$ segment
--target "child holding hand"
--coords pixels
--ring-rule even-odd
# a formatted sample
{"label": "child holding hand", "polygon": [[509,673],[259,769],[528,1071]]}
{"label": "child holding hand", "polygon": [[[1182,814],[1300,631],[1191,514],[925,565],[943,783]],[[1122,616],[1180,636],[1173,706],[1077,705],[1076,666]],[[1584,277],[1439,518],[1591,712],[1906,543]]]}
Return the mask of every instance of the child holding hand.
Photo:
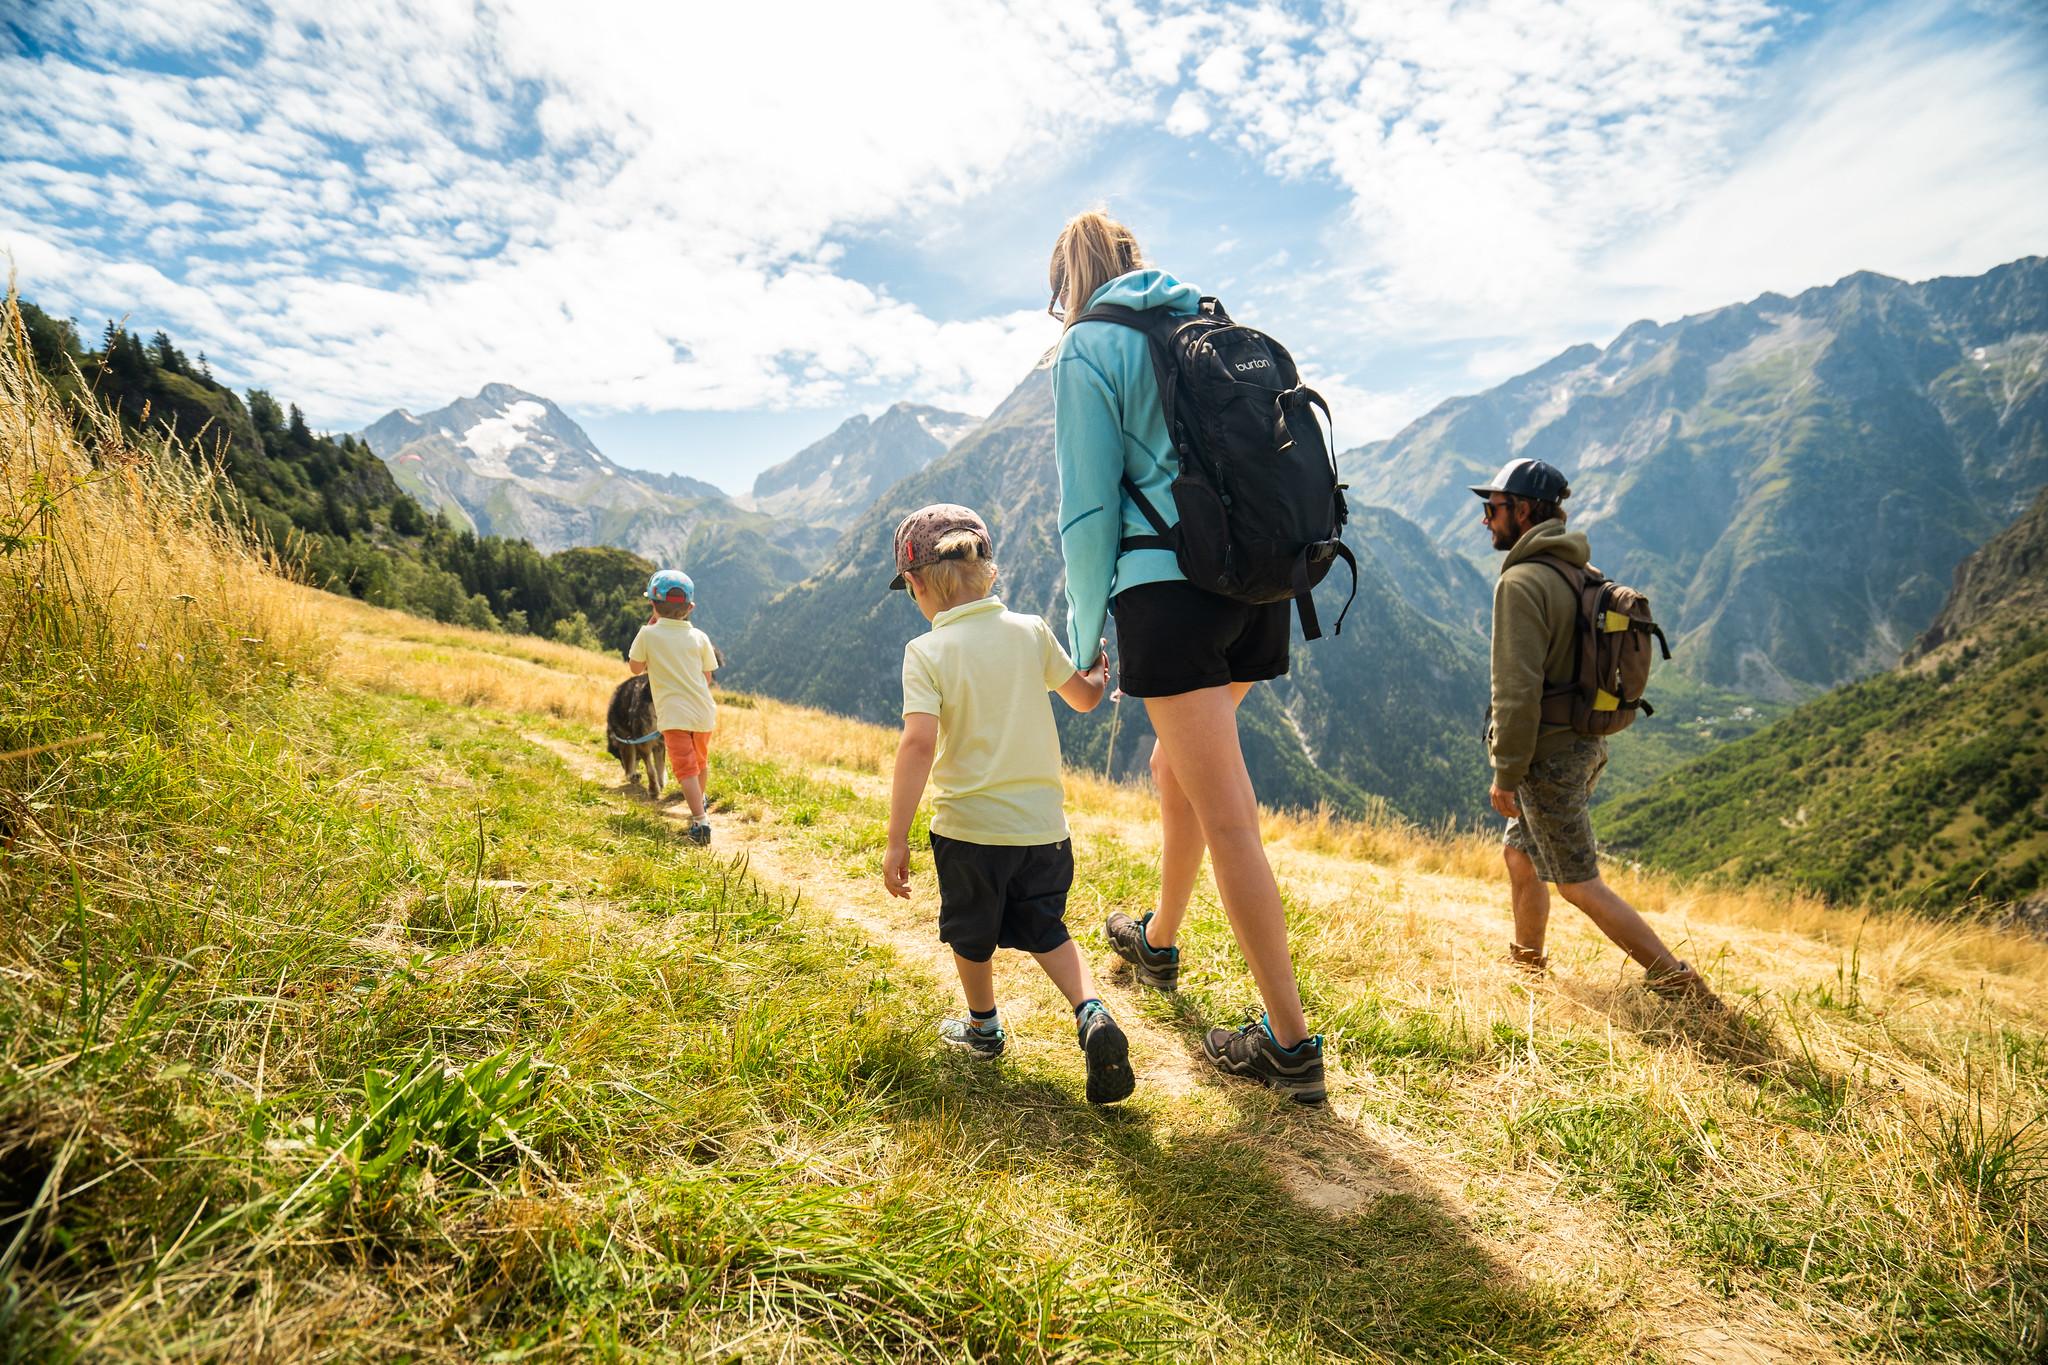
{"label": "child holding hand", "polygon": [[1054,690],[1077,711],[1093,710],[1107,687],[1107,660],[1081,674],[1041,617],[1010,612],[992,592],[996,571],[989,531],[977,514],[958,505],[936,504],[911,513],[895,532],[895,588],[906,589],[933,629],[906,645],[903,666],[904,726],[896,761],[883,876],[890,895],[908,898],[909,828],[928,780],[935,789],[931,844],[940,892],[939,938],[952,949],[969,1016],[941,1024],[943,1041],[984,1058],[1000,1057],[1006,1046],[995,999],[991,961],[998,946],[1029,951],[1073,1007],[1078,1043],[1086,1058],[1088,1101],[1100,1105],[1126,1098],[1134,1088],[1126,1037],[1096,994],[1091,974],[1063,920],[1075,865],[1064,810],[1060,748],[1047,693]]}

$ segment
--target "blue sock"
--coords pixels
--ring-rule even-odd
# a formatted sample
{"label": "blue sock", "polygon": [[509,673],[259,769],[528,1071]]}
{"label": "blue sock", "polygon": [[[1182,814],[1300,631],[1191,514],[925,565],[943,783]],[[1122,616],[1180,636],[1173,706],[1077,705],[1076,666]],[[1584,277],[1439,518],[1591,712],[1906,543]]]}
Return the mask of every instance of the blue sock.
{"label": "blue sock", "polygon": [[993,1032],[998,1026],[998,1011],[995,1007],[985,1011],[976,1010],[970,1006],[969,1011],[970,1021],[974,1027],[984,1032]]}
{"label": "blue sock", "polygon": [[1154,953],[1162,953],[1177,952],[1177,947],[1160,948],[1152,944],[1149,938],[1149,924],[1154,912],[1150,912],[1140,921],[1141,937],[1141,944],[1147,950]]}
{"label": "blue sock", "polygon": [[1091,1007],[1106,1013],[1106,1008],[1098,997],[1089,997],[1073,1008],[1073,1012],[1077,1022],[1083,1021]]}
{"label": "blue sock", "polygon": [[1284,1053],[1291,1055],[1296,1053],[1309,1042],[1313,1040],[1313,1035],[1292,1046],[1283,1046],[1278,1044],[1276,1035],[1271,1028],[1269,1015],[1262,1014],[1261,1019],[1262,1026],[1277,1049]]}

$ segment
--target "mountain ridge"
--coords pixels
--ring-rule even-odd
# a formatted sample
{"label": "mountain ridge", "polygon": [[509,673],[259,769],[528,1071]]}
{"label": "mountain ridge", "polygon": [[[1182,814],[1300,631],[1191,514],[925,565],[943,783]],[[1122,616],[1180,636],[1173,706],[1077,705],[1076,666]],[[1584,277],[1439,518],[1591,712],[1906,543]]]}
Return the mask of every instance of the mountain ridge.
{"label": "mountain ridge", "polygon": [[[1478,820],[1486,782],[1478,729],[1485,702],[1484,639],[1478,624],[1489,590],[1476,569],[1435,549],[1424,535],[1384,509],[1365,509],[1352,537],[1361,554],[1361,590],[1342,635],[1306,646],[1295,640],[1290,677],[1253,691],[1241,713],[1244,748],[1262,799],[1279,806],[1362,811],[1384,805],[1418,821]],[[926,626],[904,595],[890,592],[890,533],[903,515],[929,501],[958,501],[975,508],[990,524],[1001,570],[997,591],[1012,608],[1045,616],[1064,635],[1063,563],[1056,534],[1058,487],[1053,455],[1050,371],[1041,361],[983,423],[925,469],[895,485],[853,525],[820,569],[767,604],[731,653],[731,684],[874,721],[891,721],[900,710],[900,645]],[[1140,702],[1085,717],[1060,714],[1063,745],[1071,765],[1129,776],[1145,770],[1151,733]],[[1326,604],[1347,584],[1325,584]]]}
{"label": "mountain ridge", "polygon": [[1605,570],[1646,588],[1661,605],[1685,671],[1715,686],[1791,700],[1891,665],[1935,615],[1954,566],[2017,513],[2048,478],[2048,260],[2030,256],[1974,277],[1945,277],[1912,285],[1864,271],[1790,297],[1772,293],[1668,322],[1631,322],[1604,348],[1582,343],[1480,394],[1446,400],[1389,440],[1347,451],[1341,461],[1358,499],[1400,509],[1451,550],[1472,552],[1468,485],[1517,455],[1549,460],[1574,480],[1573,522],[1600,535]]}
{"label": "mountain ridge", "polygon": [[645,474],[616,465],[554,402],[513,385],[495,382],[424,415],[397,408],[366,428],[361,437],[384,462],[400,486],[465,529],[528,541],[544,552],[603,545],[623,549],[660,563],[685,565],[701,586],[705,627],[732,632],[770,595],[803,576],[837,537],[833,529],[774,518],[740,507],[713,486],[681,476]]}
{"label": "mountain ridge", "polygon": [[757,510],[844,529],[891,486],[925,469],[982,419],[906,400],[895,403],[874,419],[858,413],[822,438],[758,475],[745,502]]}

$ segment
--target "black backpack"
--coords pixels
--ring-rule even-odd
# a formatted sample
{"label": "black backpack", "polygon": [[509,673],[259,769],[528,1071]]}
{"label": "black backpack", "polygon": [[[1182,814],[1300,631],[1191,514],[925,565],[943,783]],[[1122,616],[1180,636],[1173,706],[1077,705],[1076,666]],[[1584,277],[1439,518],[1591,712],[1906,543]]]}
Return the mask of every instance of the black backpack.
{"label": "black backpack", "polygon": [[1122,485],[1156,534],[1123,538],[1119,550],[1171,548],[1186,578],[1197,587],[1249,604],[1294,600],[1306,641],[1321,637],[1311,590],[1340,558],[1352,571],[1352,588],[1334,629],[1338,633],[1357,586],[1355,558],[1338,538],[1348,514],[1334,460],[1312,407],[1330,415],[1322,397],[1302,384],[1293,360],[1282,344],[1253,329],[1234,324],[1216,298],[1203,297],[1196,315],[1100,304],[1075,320],[1118,323],[1146,335],[1179,471],[1171,486],[1180,521],[1172,527],[1126,475]]}

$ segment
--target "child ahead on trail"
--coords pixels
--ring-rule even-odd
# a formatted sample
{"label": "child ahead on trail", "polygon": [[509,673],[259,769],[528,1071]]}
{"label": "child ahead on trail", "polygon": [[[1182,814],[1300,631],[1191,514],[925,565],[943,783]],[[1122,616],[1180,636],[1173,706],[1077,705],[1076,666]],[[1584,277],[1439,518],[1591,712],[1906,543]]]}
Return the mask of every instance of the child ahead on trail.
{"label": "child ahead on trail", "polygon": [[894,534],[895,589],[906,589],[933,629],[906,644],[903,663],[904,723],[895,768],[883,877],[890,895],[908,898],[909,828],[928,779],[936,789],[930,839],[940,893],[939,938],[951,948],[970,1014],[941,1024],[943,1041],[984,1058],[1000,1057],[1006,1045],[994,994],[991,960],[998,946],[1030,952],[1071,1005],[1087,1068],[1087,1099],[1099,1105],[1124,1099],[1134,1087],[1126,1037],[1097,996],[1089,970],[1063,921],[1075,864],[1064,814],[1061,756],[1047,691],[1084,713],[1099,704],[1107,683],[1106,660],[1079,673],[1042,618],[1010,612],[992,592],[996,569],[989,531],[976,513],[958,505],[936,504],[911,513]]}
{"label": "child ahead on trail", "polygon": [[1288,672],[1290,602],[1253,605],[1195,587],[1151,520],[1179,525],[1174,485],[1181,471],[1146,335],[1114,322],[1083,318],[1104,305],[1194,317],[1202,305],[1200,290],[1144,263],[1130,230],[1100,212],[1073,218],[1057,239],[1050,262],[1051,311],[1067,323],[1052,369],[1061,536],[1074,658],[1093,669],[1105,613],[1115,614],[1122,691],[1142,699],[1157,737],[1151,764],[1161,808],[1162,842],[1159,903],[1142,921],[1112,913],[1106,937],[1143,983],[1168,992],[1177,988],[1180,963],[1176,941],[1206,850],[1224,909],[1267,1010],[1239,1029],[1212,1028],[1204,1039],[1205,1055],[1220,1071],[1263,1083],[1306,1105],[1325,1100],[1322,1040],[1309,1034],[1293,969],[1283,903],[1263,846],[1256,795],[1240,745],[1236,709],[1254,685]]}
{"label": "child ahead on trail", "polygon": [[[1618,713],[1636,708],[1641,697],[1624,698],[1583,683],[1581,586],[1592,571],[1587,536],[1566,529],[1563,503],[1571,494],[1565,475],[1543,460],[1511,460],[1490,482],[1470,487],[1485,503],[1480,519],[1504,560],[1494,591],[1491,658],[1491,717],[1486,738],[1494,775],[1489,800],[1506,821],[1503,855],[1510,879],[1515,934],[1508,960],[1533,973],[1548,970],[1544,948],[1550,905],[1548,882],[1642,967],[1651,991],[1717,1008],[1720,1004],[1695,968],[1675,956],[1642,916],[1601,878],[1589,809],[1592,791],[1608,759],[1605,734],[1628,724]],[[1604,724],[1574,721],[1573,692],[1595,693],[1593,710],[1611,713]],[[1621,618],[1599,627],[1611,632],[1652,630],[1644,603],[1640,625]]]}
{"label": "child ahead on trail", "polygon": [[632,673],[649,675],[658,727],[662,732],[669,764],[687,800],[692,821],[687,834],[694,843],[707,846],[711,837],[705,803],[709,744],[717,716],[710,683],[720,663],[715,645],[689,621],[696,604],[694,582],[681,570],[663,569],[652,574],[646,594],[653,606],[648,623],[638,632],[627,653]]}

